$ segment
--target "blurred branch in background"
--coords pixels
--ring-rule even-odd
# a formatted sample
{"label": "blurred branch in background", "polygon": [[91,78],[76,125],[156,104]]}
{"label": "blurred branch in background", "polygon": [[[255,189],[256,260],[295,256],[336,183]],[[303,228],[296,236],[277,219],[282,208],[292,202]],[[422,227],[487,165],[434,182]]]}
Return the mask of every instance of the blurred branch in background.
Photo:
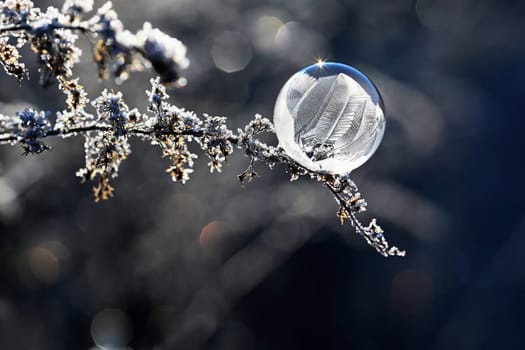
{"label": "blurred branch in background", "polygon": [[26,158],[17,162],[8,169],[0,178],[0,215],[3,221],[9,222],[9,221],[19,217],[20,213],[20,208],[19,197],[32,186],[38,183],[38,181],[50,171],[49,167],[43,162],[36,160]]}
{"label": "blurred branch in background", "polygon": [[269,224],[269,229],[263,231],[254,240],[243,247],[223,263],[218,270],[213,272],[213,277],[205,281],[205,285],[198,287],[192,295],[187,306],[180,314],[176,322],[177,326],[172,329],[168,338],[162,349],[184,348],[191,349],[197,349],[203,346],[215,334],[234,304],[241,298],[247,294],[307,241],[318,229],[314,221],[298,217]]}

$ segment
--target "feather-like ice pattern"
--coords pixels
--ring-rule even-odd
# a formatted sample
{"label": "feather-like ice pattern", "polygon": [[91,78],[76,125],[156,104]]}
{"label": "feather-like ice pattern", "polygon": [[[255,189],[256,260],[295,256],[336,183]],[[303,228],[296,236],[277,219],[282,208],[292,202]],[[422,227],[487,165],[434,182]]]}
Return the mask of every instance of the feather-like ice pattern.
{"label": "feather-like ice pattern", "polygon": [[362,124],[363,116],[363,112],[366,107],[367,101],[364,99],[354,101],[349,101],[342,112],[339,121],[330,137],[327,141],[334,144],[336,148],[341,144],[345,143],[347,140],[358,132]]}
{"label": "feather-like ice pattern", "polygon": [[297,117],[295,121],[295,138],[298,143],[306,133],[316,127],[323,127],[323,125],[318,125],[318,123],[331,98],[335,91],[334,79],[326,78],[320,78],[314,88],[310,89],[303,100],[296,107],[297,113]]}
{"label": "feather-like ice pattern", "polygon": [[315,84],[317,83],[317,79],[305,73],[300,73],[302,74],[298,74],[294,80],[293,88],[289,89],[286,100],[288,111],[292,112],[297,105],[301,103],[301,102],[307,95],[310,89],[314,88]]}
{"label": "feather-like ice pattern", "polygon": [[341,148],[339,152],[343,156],[348,156],[359,157],[364,155],[370,152],[371,148],[376,146],[374,141],[377,139],[377,134],[379,129],[379,124],[381,120],[370,114],[369,118],[364,121],[364,124],[361,128],[362,132],[355,136],[345,147]]}
{"label": "feather-like ice pattern", "polygon": [[303,144],[319,144],[329,137],[334,125],[334,120],[339,112],[344,106],[346,102],[348,89],[345,84],[344,76],[338,75],[334,77],[323,77],[318,81],[319,99],[323,101],[314,107],[309,105],[301,111],[302,113],[311,115],[309,122],[300,129],[296,129],[296,138],[300,138]]}
{"label": "feather-like ice pattern", "polygon": [[334,142],[330,140],[339,123],[341,117],[350,97],[350,91],[346,76],[342,74],[338,74],[335,78],[331,78],[332,82],[329,95],[327,95],[327,101],[323,110],[320,110],[320,116],[315,125],[311,125],[311,129],[303,135],[303,143],[312,143],[321,144],[326,143],[329,145],[333,144]]}
{"label": "feather-like ice pattern", "polygon": [[334,141],[334,147],[337,149],[345,148],[348,144],[352,143],[354,139],[358,134],[363,132],[363,121],[365,112],[367,105],[367,101],[366,97],[361,97],[354,99],[348,103],[343,113],[345,116],[344,120],[346,124],[344,128],[342,126],[337,130],[342,134]]}

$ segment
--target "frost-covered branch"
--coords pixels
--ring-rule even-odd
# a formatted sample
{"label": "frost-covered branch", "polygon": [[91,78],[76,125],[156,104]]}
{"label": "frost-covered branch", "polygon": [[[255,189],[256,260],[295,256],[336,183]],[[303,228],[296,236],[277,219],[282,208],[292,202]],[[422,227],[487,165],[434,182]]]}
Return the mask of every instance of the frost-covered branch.
{"label": "frost-covered branch", "polygon": [[[107,199],[113,195],[112,179],[117,177],[120,165],[131,153],[129,138],[137,137],[160,148],[162,156],[169,160],[167,171],[174,181],[184,183],[190,179],[194,160],[198,155],[190,151],[189,144],[195,142],[208,159],[210,171],[220,172],[228,156],[236,149],[241,149],[250,159],[248,168],[238,176],[242,183],[251,181],[256,175],[254,162],[266,163],[271,169],[278,164],[286,166],[292,181],[306,175],[324,184],[331,191],[339,206],[338,215],[342,224],[346,218],[361,236],[383,256],[404,255],[397,247],[390,247],[384,237],[383,232],[374,220],[366,227],[355,216],[366,209],[366,204],[354,183],[345,175],[327,175],[312,171],[298,164],[279,147],[267,145],[256,138],[261,133],[274,132],[272,122],[258,115],[243,128],[233,132],[227,125],[227,118],[205,114],[201,116],[169,103],[166,86],[179,80],[179,70],[187,67],[186,48],[179,40],[170,37],[147,23],[136,34],[125,30],[110,2],[106,3],[90,19],[82,19],[93,7],[92,1],[67,0],[61,11],[51,7],[44,12],[37,8],[29,0],[8,0],[0,3],[0,61],[6,72],[21,81],[29,74],[17,49],[28,43],[38,57],[42,85],[47,86],[55,79],[66,98],[67,108],[51,118],[51,113],[28,108],[12,116],[0,115],[0,144],[21,144],[25,154],[39,154],[49,149],[45,139],[54,136],[64,138],[77,135],[85,137],[85,166],[76,173],[84,181],[92,181],[95,201]],[[151,80],[151,88],[146,90],[150,102],[145,111],[129,107],[121,93],[107,90],[91,102],[72,70],[81,53],[76,45],[77,33],[85,34],[94,45],[93,59],[97,63],[100,78],[112,77],[119,82],[124,81],[131,72],[151,66],[159,77]]]}
{"label": "frost-covered branch", "polygon": [[18,49],[28,43],[39,59],[39,67],[42,85],[50,84],[53,78],[58,78],[63,85],[72,75],[72,68],[78,61],[81,51],[75,44],[79,33],[86,35],[93,44],[93,59],[97,63],[100,77],[105,78],[112,76],[121,83],[128,77],[130,72],[142,70],[147,67],[152,67],[164,83],[175,83],[179,78],[178,70],[186,68],[190,62],[186,56],[186,47],[177,39],[171,37],[157,29],[152,28],[151,24],[146,22],[136,34],[125,29],[117,14],[112,8],[112,2],[106,2],[91,18],[83,19],[93,8],[93,0],[67,0],[61,10],[50,6],[45,12],[38,8],[29,0],[7,0],[0,3],[0,61],[7,73],[15,77],[20,81],[27,76],[27,69],[21,61]]}

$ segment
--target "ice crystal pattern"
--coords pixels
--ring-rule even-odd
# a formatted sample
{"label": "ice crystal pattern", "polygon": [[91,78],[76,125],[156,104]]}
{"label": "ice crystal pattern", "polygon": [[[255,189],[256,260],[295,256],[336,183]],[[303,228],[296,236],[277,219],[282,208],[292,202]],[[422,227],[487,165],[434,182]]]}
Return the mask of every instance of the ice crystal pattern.
{"label": "ice crystal pattern", "polygon": [[297,72],[286,82],[279,95],[275,104],[274,121],[279,144],[300,164],[311,170],[331,174],[346,174],[366,162],[379,146],[385,129],[384,106],[380,95],[374,85],[364,74],[352,67],[340,63],[320,62]]}
{"label": "ice crystal pattern", "polygon": [[[57,86],[64,95],[67,108],[53,113],[27,108],[14,115],[0,115],[0,144],[21,145],[24,155],[35,155],[43,153],[50,148],[46,143],[46,137],[84,136],[85,166],[76,173],[84,181],[93,183],[94,201],[106,200],[115,194],[111,180],[119,175],[119,167],[131,153],[130,138],[137,137],[159,148],[161,155],[169,162],[166,171],[175,182],[184,183],[190,179],[196,155],[188,145],[195,142],[207,158],[210,171],[220,172],[228,157],[235,149],[242,149],[250,161],[247,169],[238,176],[242,183],[249,182],[257,175],[254,168],[256,162],[264,163],[272,168],[278,164],[285,166],[293,181],[305,175],[318,181],[332,193],[339,206],[337,214],[342,223],[347,219],[359,234],[383,256],[404,255],[404,251],[388,244],[381,229],[374,220],[368,225],[362,225],[355,215],[366,209],[366,204],[347,172],[331,171],[310,166],[287,150],[261,142],[257,137],[260,133],[275,131],[269,119],[257,115],[243,128],[234,131],[228,128],[226,117],[205,114],[201,116],[170,103],[166,86],[180,85],[180,71],[188,66],[186,47],[180,40],[171,37],[147,23],[136,33],[126,30],[109,1],[94,11],[93,1],[79,0],[67,0],[60,10],[51,6],[43,11],[28,0],[0,0],[0,62],[6,73],[21,82],[28,77],[29,73],[19,52],[20,47],[29,45],[39,61],[40,82],[44,87]],[[151,67],[157,77],[151,80],[151,86],[146,92],[150,103],[143,111],[129,106],[121,92],[103,90],[99,96],[91,101],[72,69],[82,53],[75,43],[81,36],[88,38],[93,47],[93,59],[97,66],[100,79],[113,79],[122,84],[132,72]],[[302,128],[298,138],[307,148],[311,145],[337,145],[339,130],[320,137],[319,126]],[[315,151],[314,162],[328,156],[323,147]],[[321,116],[316,123],[324,125]]]}

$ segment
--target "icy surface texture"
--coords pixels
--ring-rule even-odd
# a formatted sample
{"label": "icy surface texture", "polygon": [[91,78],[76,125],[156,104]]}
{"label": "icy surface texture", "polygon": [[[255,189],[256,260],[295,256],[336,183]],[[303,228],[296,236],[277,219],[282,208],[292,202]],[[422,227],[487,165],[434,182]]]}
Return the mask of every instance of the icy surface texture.
{"label": "icy surface texture", "polygon": [[382,139],[385,127],[384,106],[380,94],[369,78],[355,68],[340,63],[324,62],[307,67],[293,75],[282,88],[276,102],[274,112],[274,123],[279,143],[289,156],[303,166],[313,171],[331,174],[347,174],[367,161],[377,149]]}

